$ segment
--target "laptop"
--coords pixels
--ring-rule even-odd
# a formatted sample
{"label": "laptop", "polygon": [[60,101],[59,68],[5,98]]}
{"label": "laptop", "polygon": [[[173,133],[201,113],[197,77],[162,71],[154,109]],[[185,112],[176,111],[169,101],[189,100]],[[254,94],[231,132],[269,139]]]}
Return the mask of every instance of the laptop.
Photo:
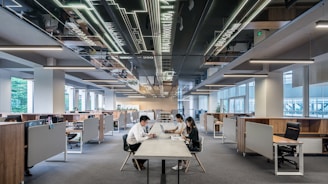
{"label": "laptop", "polygon": [[165,133],[165,130],[162,124],[160,124],[160,126],[162,133]]}

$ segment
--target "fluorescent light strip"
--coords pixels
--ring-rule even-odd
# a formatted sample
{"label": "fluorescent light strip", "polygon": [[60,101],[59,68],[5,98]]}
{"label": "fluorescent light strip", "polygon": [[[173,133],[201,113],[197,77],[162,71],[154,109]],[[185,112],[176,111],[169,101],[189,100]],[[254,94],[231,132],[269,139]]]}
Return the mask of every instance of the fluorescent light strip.
{"label": "fluorescent light strip", "polygon": [[196,95],[209,95],[211,93],[201,92],[191,92],[191,94]]}
{"label": "fluorescent light strip", "polygon": [[219,87],[232,86],[236,86],[233,84],[208,84],[210,85],[206,85],[204,86],[211,87]]}
{"label": "fluorescent light strip", "polygon": [[114,89],[115,92],[134,92],[134,90],[130,89]]}
{"label": "fluorescent light strip", "polygon": [[204,65],[224,65],[230,63],[228,62],[205,62]]}
{"label": "fluorescent light strip", "polygon": [[326,20],[321,20],[317,22],[316,23],[316,28],[328,28],[328,21]]}
{"label": "fluorescent light strip", "polygon": [[129,98],[147,98],[144,96],[126,96]]}
{"label": "fluorescent light strip", "polygon": [[95,79],[93,80],[83,79],[83,81],[92,82],[114,82],[112,83],[119,82],[117,80],[103,79]]}
{"label": "fluorescent light strip", "polygon": [[94,70],[97,68],[93,67],[86,67],[78,66],[80,67],[69,66],[65,67],[67,66],[44,66],[43,69],[58,69],[73,70]]}
{"label": "fluorescent light strip", "polygon": [[97,86],[108,87],[126,87],[126,85],[99,85]]}
{"label": "fluorescent light strip", "polygon": [[310,59],[312,60],[304,60],[306,59],[302,60],[303,59],[299,60],[295,59],[296,60],[250,60],[249,63],[260,64],[313,64],[314,62],[314,60]]}
{"label": "fluorescent light strip", "polygon": [[196,91],[203,92],[201,91],[205,92],[214,91],[220,91],[218,89],[214,90],[215,89],[196,89]]}
{"label": "fluorescent light strip", "polygon": [[226,29],[230,26],[231,23],[240,12],[246,4],[248,1],[249,0],[244,0],[238,7],[231,17],[230,17],[228,21],[225,25],[224,29],[221,31],[220,35],[217,36],[210,45],[205,52],[204,55],[206,55],[210,50],[217,42],[221,36],[225,33]]}
{"label": "fluorescent light strip", "polygon": [[256,78],[267,77],[269,76],[266,74],[224,74],[223,77],[252,77]]}
{"label": "fluorescent light strip", "polygon": [[232,35],[231,36],[228,40],[226,40],[225,44],[221,47],[219,48],[217,47],[214,52],[216,53],[213,55],[218,55],[234,38],[251,22],[255,17],[256,16],[272,1],[270,0],[265,0],[265,2],[258,7],[258,8],[254,13],[249,16],[247,20],[243,23],[242,24],[237,31],[238,32],[236,32]]}
{"label": "fluorescent light strip", "polygon": [[5,46],[0,46],[0,50],[9,51],[59,51],[63,50],[62,46],[58,45],[51,46],[47,45],[21,45],[17,46],[13,45],[3,45]]}

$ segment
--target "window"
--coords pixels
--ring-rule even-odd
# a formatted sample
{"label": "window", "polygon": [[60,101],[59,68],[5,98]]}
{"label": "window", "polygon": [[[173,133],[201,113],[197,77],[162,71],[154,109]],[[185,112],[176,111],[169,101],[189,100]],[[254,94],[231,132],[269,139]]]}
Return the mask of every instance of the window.
{"label": "window", "polygon": [[28,104],[27,106],[28,101],[27,96],[28,98],[28,88],[27,81],[19,78],[12,77],[11,80],[11,110],[12,112],[23,113],[27,113],[28,109]]}
{"label": "window", "polygon": [[292,76],[293,78],[293,73],[292,71],[288,71],[283,74],[284,92],[284,108],[283,110],[284,116],[303,116],[303,96],[302,92],[303,90],[303,86],[301,85],[293,85],[293,81]]}

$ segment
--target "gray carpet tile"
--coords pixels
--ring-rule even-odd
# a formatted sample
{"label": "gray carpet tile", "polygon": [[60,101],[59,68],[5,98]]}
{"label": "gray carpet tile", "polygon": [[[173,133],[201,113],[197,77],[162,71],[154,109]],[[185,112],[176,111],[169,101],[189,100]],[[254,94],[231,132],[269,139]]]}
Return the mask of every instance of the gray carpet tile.
{"label": "gray carpet tile", "polygon": [[[274,163],[261,156],[248,153],[244,158],[241,153],[236,153],[236,144],[222,144],[220,139],[213,139],[213,135],[204,133],[200,128],[200,132],[205,138],[205,142],[204,151],[198,155],[206,169],[206,173],[203,173],[196,160],[192,160],[188,174],[181,171],[180,183],[228,183],[235,184],[244,183],[248,184],[277,183],[328,183],[328,156],[305,156],[305,176],[274,176]],[[83,154],[68,154],[66,162],[40,162],[30,169],[32,176],[25,177],[25,184],[96,184],[121,183],[142,184],[146,183],[146,171],[137,171],[133,166],[130,158],[122,172],[119,170],[123,161],[128,153],[123,152],[122,135],[129,130],[124,130],[119,133],[114,133],[114,136],[105,136],[105,141],[100,144],[92,143],[85,144]],[[150,183],[160,183],[161,161],[155,160],[150,160],[149,164],[150,172]],[[166,161],[166,183],[177,183],[177,172],[170,168],[175,165],[177,161]],[[60,154],[48,160],[56,160],[63,159],[63,154]],[[289,168],[287,165],[282,168]]]}

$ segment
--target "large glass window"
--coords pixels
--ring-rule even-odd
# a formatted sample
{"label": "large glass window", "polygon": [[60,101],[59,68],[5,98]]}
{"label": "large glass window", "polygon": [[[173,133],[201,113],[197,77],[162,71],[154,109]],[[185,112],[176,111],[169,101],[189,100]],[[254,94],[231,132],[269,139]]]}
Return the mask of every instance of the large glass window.
{"label": "large glass window", "polygon": [[255,81],[252,81],[248,83],[248,110],[249,114],[251,112],[255,112]]}
{"label": "large glass window", "polygon": [[303,116],[303,86],[301,85],[293,85],[293,72],[291,71],[287,72],[285,72],[283,76],[284,90],[284,108],[283,110],[284,116]]}
{"label": "large glass window", "polygon": [[328,117],[328,84],[326,83],[322,83],[320,84],[310,85],[309,88],[309,97],[310,95],[309,102],[309,116],[313,117],[317,117],[324,118]]}
{"label": "large glass window", "polygon": [[28,109],[28,101],[27,97],[28,97],[27,93],[28,93],[27,81],[19,78],[12,77],[11,80],[11,111],[14,112],[23,113],[27,113]]}

